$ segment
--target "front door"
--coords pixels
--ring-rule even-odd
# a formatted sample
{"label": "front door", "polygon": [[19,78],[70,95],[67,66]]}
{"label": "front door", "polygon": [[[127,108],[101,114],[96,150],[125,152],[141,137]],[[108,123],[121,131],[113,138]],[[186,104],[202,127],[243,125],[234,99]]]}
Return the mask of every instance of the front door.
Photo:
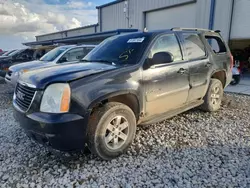
{"label": "front door", "polygon": [[149,61],[155,53],[162,52],[168,52],[174,55],[174,61],[170,63],[154,65],[150,67],[143,71],[143,80],[145,91],[145,97],[146,107],[145,105],[146,112],[146,116],[149,117],[161,114],[170,110],[175,109],[186,103],[188,96],[189,89],[188,70],[188,63],[184,62],[179,43],[175,35],[173,34],[168,34],[159,37],[155,42],[150,51],[148,57]]}

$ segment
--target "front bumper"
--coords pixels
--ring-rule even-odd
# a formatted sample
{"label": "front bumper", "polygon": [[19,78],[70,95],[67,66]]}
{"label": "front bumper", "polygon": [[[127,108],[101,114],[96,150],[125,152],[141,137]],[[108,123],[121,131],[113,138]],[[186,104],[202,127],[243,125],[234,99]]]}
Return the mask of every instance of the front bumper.
{"label": "front bumper", "polygon": [[0,70],[0,77],[6,78],[5,77],[5,76],[7,72],[3,70]]}
{"label": "front bumper", "polygon": [[14,109],[15,107],[14,115],[16,120],[20,123],[21,127],[25,130],[27,135],[31,138],[37,142],[55,149],[63,151],[72,151],[84,149],[85,145],[86,131],[86,124],[85,120],[82,116],[75,114],[54,114],[38,112],[33,113],[29,114],[26,114],[22,112],[16,107],[14,102]]}

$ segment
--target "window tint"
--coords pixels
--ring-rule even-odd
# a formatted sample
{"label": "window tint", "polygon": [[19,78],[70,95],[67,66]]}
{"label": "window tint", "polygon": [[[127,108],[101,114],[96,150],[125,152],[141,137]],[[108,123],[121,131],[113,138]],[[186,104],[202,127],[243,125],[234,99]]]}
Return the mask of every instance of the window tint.
{"label": "window tint", "polygon": [[73,46],[61,46],[63,47],[58,47],[52,50],[47,53],[42,57],[41,58],[40,60],[43,61],[53,61],[60,55],[68,49],[72,47]]}
{"label": "window tint", "polygon": [[183,33],[184,43],[185,41],[185,46],[189,59],[196,59],[201,58],[206,56],[205,47],[200,38],[197,34],[195,34],[185,33],[184,35]]}
{"label": "window tint", "polygon": [[66,54],[62,56],[62,58],[66,58],[67,62],[75,61],[83,59],[93,48],[77,48],[70,50],[67,52],[66,53]]}
{"label": "window tint", "polygon": [[210,46],[215,53],[225,53],[227,51],[225,45],[221,39],[221,38],[213,36],[207,36],[205,37]]}
{"label": "window tint", "polygon": [[93,50],[83,59],[86,61],[107,61],[115,63],[116,65],[120,65],[135,64],[139,61],[145,49],[150,41],[150,39],[152,35],[151,33],[132,33],[130,34],[124,34],[111,37],[105,40],[100,44]]}
{"label": "window tint", "polygon": [[165,35],[167,36],[163,36],[158,39],[157,40],[153,46],[150,52],[149,58],[152,58],[154,55],[155,54],[159,52],[169,52],[173,55],[174,59],[174,61],[178,61],[182,60],[182,55],[179,44],[175,35]]}

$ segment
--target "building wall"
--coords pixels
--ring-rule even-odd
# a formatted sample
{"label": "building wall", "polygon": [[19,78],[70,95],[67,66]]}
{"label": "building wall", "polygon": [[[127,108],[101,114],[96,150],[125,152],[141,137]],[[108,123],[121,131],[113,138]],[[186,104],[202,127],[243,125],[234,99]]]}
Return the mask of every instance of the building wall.
{"label": "building wall", "polygon": [[[139,29],[143,30],[146,22],[146,14],[153,11],[164,10],[170,10],[180,6],[188,5],[188,3],[194,3],[189,5],[195,5],[195,13],[189,14],[190,18],[188,20],[193,20],[189,27],[207,28],[209,27],[211,0],[128,0],[128,8],[126,13],[124,13],[125,1],[122,1],[118,3],[98,8],[98,25],[92,27],[80,28],[67,31],[67,35],[64,31],[41,36],[37,36],[37,41],[51,40],[80,35],[89,34],[97,32],[101,32],[119,29],[132,28]],[[216,0],[213,29],[220,30],[225,40],[229,40],[230,21],[232,6],[232,0],[227,0],[227,2],[220,0]],[[177,26],[171,23],[175,23],[175,17],[173,17],[169,25],[166,23],[166,28]],[[181,20],[181,16],[176,16],[176,24],[180,18]],[[163,24],[165,18],[162,16],[158,18],[161,19]],[[243,1],[249,1],[247,0],[240,0]],[[184,26],[187,27],[188,23]]]}
{"label": "building wall", "polygon": [[[101,24],[102,30],[103,31],[113,30],[119,28],[130,28],[143,29],[144,27],[144,13],[155,9],[159,9],[163,7],[173,6],[179,4],[190,2],[195,2],[195,0],[141,0],[128,0],[128,11],[126,14],[124,13],[125,1],[105,7],[101,8],[100,7],[101,11],[102,17],[101,15],[102,20]],[[128,16],[129,20],[126,18]],[[202,1],[204,0],[199,0]]]}
{"label": "building wall", "polygon": [[216,1],[215,14],[214,21],[214,25],[213,29],[216,30],[220,30],[223,37],[225,41],[229,41],[230,22],[232,9],[232,0],[227,0],[227,3],[224,2],[226,1],[218,0]]}
{"label": "building wall", "polygon": [[82,27],[74,29],[58,32],[44,35],[38,36],[36,36],[36,41],[44,41],[49,40],[60,39],[70,37],[78,36],[80,35],[91,34],[95,33],[95,27],[99,27],[94,25],[92,26]]}
{"label": "building wall", "polygon": [[101,9],[101,27],[102,31],[107,31],[123,28],[128,28],[126,15],[124,13],[124,2],[121,2],[116,4],[102,8]]}

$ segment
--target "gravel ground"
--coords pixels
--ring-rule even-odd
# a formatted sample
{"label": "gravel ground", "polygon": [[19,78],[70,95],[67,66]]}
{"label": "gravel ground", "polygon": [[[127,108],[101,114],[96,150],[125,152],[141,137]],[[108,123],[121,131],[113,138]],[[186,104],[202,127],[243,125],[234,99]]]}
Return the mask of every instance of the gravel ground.
{"label": "gravel ground", "polygon": [[111,161],[103,161],[88,153],[63,153],[50,150],[38,145],[27,138],[23,131],[12,117],[11,97],[11,89],[7,88],[5,84],[0,84],[0,180],[0,187],[128,187],[214,187],[250,187],[250,97],[239,95],[226,94],[223,107],[219,112],[213,113],[205,113],[198,110],[193,110],[157,124],[137,128],[137,135],[133,144],[127,153],[118,158]]}

